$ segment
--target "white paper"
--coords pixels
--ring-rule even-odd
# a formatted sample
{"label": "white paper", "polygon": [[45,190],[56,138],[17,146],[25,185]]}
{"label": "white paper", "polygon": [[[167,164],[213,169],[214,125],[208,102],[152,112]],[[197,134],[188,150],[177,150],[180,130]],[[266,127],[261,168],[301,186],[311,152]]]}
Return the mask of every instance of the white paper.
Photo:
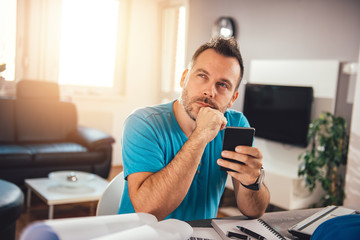
{"label": "white paper", "polygon": [[125,214],[89,217],[83,217],[62,219],[48,220],[34,223],[28,226],[22,234],[19,240],[83,240],[87,239],[108,240],[126,239],[133,240],[137,239],[176,240],[188,239],[192,235],[193,231],[192,227],[186,222],[174,219],[169,219],[158,222],[155,216],[145,213],[133,213],[131,214]]}
{"label": "white paper", "polygon": [[51,240],[55,239],[72,240],[82,240],[94,238],[133,228],[147,224],[157,223],[156,217],[150,214],[144,213],[134,213],[132,214],[123,214],[103,216],[60,219],[50,220],[39,222],[32,224],[25,229],[20,238],[20,240]]}
{"label": "white paper", "polygon": [[116,240],[120,239],[135,240],[141,240],[145,239],[150,240],[181,240],[188,239],[192,235],[193,231],[192,227],[187,223],[179,220],[173,219],[168,219],[163,221],[155,223],[149,225],[145,225],[135,228],[105,236],[93,239],[94,240]]}
{"label": "white paper", "polygon": [[195,227],[194,229],[193,227],[193,232],[192,237],[199,238],[214,240],[222,240],[222,239],[216,231],[212,228],[205,228]]}

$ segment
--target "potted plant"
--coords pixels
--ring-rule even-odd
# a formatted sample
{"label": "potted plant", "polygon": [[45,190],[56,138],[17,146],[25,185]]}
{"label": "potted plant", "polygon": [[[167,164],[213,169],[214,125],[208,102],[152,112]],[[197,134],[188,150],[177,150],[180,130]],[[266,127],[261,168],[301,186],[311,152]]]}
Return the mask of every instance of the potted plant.
{"label": "potted plant", "polygon": [[337,117],[330,113],[328,112],[322,114],[309,125],[308,138],[310,146],[305,152],[299,155],[299,159],[301,163],[298,170],[298,175],[304,177],[305,181],[305,184],[309,189],[311,193],[319,182],[325,192],[325,194],[322,199],[321,206],[336,205],[342,205],[345,196],[344,189],[344,181],[343,176],[339,170],[339,167],[346,164],[347,160],[348,142],[348,136],[346,132],[346,121],[341,117]]}

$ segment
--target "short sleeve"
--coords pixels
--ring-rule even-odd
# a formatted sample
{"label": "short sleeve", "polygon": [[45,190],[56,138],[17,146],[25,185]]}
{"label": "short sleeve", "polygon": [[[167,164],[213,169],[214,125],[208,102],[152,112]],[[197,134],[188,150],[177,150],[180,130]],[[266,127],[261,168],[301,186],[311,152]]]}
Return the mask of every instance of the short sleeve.
{"label": "short sleeve", "polygon": [[225,114],[226,119],[227,117],[228,122],[227,126],[240,127],[250,127],[250,125],[247,119],[243,113],[230,109],[228,109]]}
{"label": "short sleeve", "polygon": [[132,173],[141,172],[157,172],[165,166],[164,155],[161,140],[154,127],[148,119],[140,115],[132,114],[126,119],[124,127],[122,141],[122,154],[124,170],[124,176],[126,177]]}

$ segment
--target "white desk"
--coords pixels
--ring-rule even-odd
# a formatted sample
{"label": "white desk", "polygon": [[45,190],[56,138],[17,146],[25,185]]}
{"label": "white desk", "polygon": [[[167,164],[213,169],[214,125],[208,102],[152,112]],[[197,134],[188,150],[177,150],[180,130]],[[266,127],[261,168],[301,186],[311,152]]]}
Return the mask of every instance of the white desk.
{"label": "white desk", "polygon": [[27,188],[27,206],[29,209],[31,202],[31,192],[33,192],[45,202],[49,207],[49,211],[48,218],[51,219],[53,218],[54,210],[54,205],[74,203],[93,201],[97,201],[99,200],[108,184],[106,180],[98,176],[96,176],[94,180],[90,181],[87,186],[73,188],[69,187],[65,187],[60,185],[56,182],[48,178],[43,178],[25,179],[25,185]]}

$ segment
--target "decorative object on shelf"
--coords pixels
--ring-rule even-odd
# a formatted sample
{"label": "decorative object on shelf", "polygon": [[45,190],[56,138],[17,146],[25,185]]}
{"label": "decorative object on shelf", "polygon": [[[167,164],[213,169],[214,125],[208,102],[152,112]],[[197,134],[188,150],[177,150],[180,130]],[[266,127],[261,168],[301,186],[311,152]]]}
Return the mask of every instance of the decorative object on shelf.
{"label": "decorative object on shelf", "polygon": [[6,64],[4,63],[0,63],[0,73],[6,70]]}
{"label": "decorative object on shelf", "polygon": [[6,70],[6,64],[4,63],[0,63],[0,96],[5,95],[4,87],[6,82],[4,76],[3,78],[1,72],[2,72]]}
{"label": "decorative object on shelf", "polygon": [[308,138],[311,144],[311,147],[303,153],[299,155],[299,160],[302,160],[298,170],[298,175],[304,177],[306,185],[309,189],[311,193],[319,182],[326,193],[322,199],[321,206],[336,205],[342,205],[345,196],[344,189],[344,180],[339,168],[347,163],[348,142],[348,136],[346,132],[346,121],[341,117],[336,117],[331,113],[327,112],[322,114],[309,125]]}
{"label": "decorative object on shelf", "polygon": [[226,38],[235,37],[236,39],[236,32],[237,34],[235,22],[232,17],[219,17],[221,18],[217,19],[213,26],[212,33],[212,37],[217,37],[221,36]]}
{"label": "decorative object on shelf", "polygon": [[95,179],[95,175],[90,173],[78,171],[55,171],[57,172],[52,172],[48,174],[49,179],[55,180],[57,182],[61,185],[63,186],[70,187],[81,187],[86,185],[91,181]]}
{"label": "decorative object on shelf", "polygon": [[0,96],[3,97],[11,97],[15,96],[15,89],[16,81],[6,80],[4,76],[4,72],[7,70],[6,65],[6,63],[4,63],[0,62]]}

